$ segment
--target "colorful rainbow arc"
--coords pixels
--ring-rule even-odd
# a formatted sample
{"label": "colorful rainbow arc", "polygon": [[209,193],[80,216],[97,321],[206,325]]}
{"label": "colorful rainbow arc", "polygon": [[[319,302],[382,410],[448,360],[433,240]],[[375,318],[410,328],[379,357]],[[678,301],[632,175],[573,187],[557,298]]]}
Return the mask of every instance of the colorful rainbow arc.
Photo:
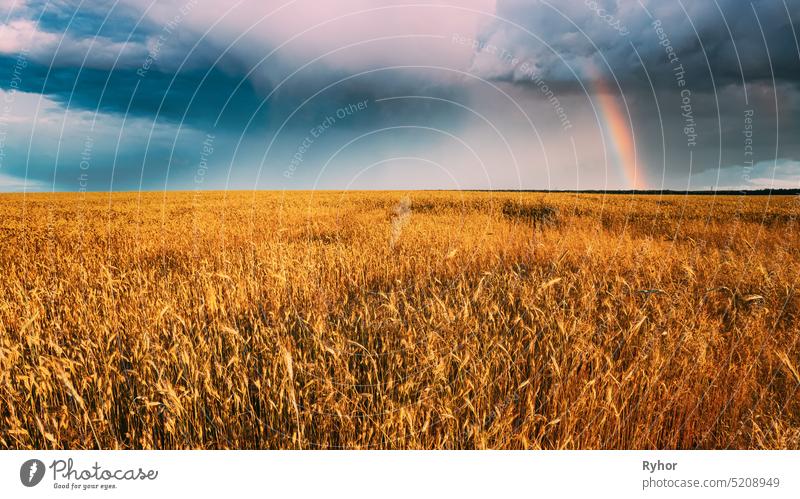
{"label": "colorful rainbow arc", "polygon": [[595,69],[590,71],[595,91],[595,100],[599,105],[604,128],[611,140],[615,160],[629,187],[635,189],[647,189],[647,183],[643,173],[644,169],[638,164],[633,132],[628,114],[621,100],[617,98],[618,92],[612,90],[608,80],[600,71]]}

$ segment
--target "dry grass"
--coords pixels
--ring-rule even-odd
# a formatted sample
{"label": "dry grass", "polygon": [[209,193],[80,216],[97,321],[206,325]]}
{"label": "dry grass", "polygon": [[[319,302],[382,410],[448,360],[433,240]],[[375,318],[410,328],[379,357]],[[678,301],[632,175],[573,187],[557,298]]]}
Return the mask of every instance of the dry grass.
{"label": "dry grass", "polygon": [[0,196],[0,448],[800,448],[800,240],[798,199],[393,192],[389,193],[273,193],[69,194]]}

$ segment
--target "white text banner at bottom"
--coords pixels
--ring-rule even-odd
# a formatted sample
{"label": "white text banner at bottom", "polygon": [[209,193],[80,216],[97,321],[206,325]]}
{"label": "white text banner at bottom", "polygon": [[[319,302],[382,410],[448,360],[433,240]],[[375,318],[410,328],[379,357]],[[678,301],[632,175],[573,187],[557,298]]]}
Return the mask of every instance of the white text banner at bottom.
{"label": "white text banner at bottom", "polygon": [[800,497],[797,471],[800,467],[800,451],[1,451],[0,456],[0,496],[17,498],[70,497],[127,498],[190,493],[212,498],[216,496],[340,498],[475,497],[543,497],[580,494],[614,495],[618,497],[743,497]]}

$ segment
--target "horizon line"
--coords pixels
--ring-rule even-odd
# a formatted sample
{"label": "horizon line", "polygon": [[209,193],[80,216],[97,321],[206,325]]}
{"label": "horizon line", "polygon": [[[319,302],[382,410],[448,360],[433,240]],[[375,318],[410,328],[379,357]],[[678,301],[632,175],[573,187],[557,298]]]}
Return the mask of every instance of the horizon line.
{"label": "horizon line", "polygon": [[742,195],[746,196],[781,195],[800,195],[800,188],[759,188],[757,189],[735,189],[713,190],[708,189],[692,190],[658,189],[360,189],[356,190],[334,189],[216,189],[190,190],[186,189],[164,190],[120,190],[110,191],[106,190],[44,191],[0,191],[0,195],[83,194],[169,193],[204,193],[223,192],[230,193],[245,192],[249,193],[260,192],[424,192],[486,192],[509,193],[577,194],[648,195]]}

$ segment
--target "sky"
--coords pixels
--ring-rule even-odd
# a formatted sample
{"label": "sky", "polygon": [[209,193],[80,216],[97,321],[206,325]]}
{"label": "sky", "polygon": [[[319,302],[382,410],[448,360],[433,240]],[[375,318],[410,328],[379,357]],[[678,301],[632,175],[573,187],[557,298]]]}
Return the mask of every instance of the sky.
{"label": "sky", "polygon": [[440,0],[230,0],[222,3],[205,0],[0,0],[0,191],[64,191],[356,189],[740,189],[800,187],[800,1],[794,0]]}

